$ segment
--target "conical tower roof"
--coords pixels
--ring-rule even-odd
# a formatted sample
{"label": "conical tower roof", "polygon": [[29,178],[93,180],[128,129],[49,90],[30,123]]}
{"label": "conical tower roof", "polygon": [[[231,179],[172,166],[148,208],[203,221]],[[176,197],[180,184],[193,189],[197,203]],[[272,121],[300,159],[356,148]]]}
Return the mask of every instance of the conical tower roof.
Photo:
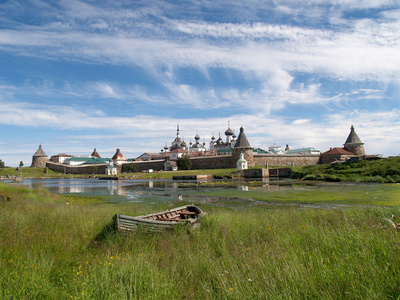
{"label": "conical tower roof", "polygon": [[95,147],[94,150],[91,155],[93,157],[101,158],[96,149]]}
{"label": "conical tower roof", "polygon": [[240,132],[236,142],[234,146],[234,148],[251,148],[251,147],[244,132],[244,130],[242,126],[240,129]]}
{"label": "conical tower roof", "polygon": [[125,158],[120,151],[119,147],[116,151],[116,152],[112,158],[112,160],[126,160]]}
{"label": "conical tower roof", "polygon": [[354,128],[353,124],[351,127],[351,131],[344,145],[349,144],[363,144],[363,143],[360,139],[356,133],[354,129]]}
{"label": "conical tower roof", "polygon": [[47,157],[47,156],[42,148],[41,144],[40,144],[38,149],[34,155],[32,156],[37,157]]}

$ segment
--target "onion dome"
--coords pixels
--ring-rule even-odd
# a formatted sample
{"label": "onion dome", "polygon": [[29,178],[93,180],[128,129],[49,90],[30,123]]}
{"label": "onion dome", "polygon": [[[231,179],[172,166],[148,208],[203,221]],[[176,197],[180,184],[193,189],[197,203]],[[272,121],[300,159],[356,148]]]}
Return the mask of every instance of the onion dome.
{"label": "onion dome", "polygon": [[196,133],[195,139],[196,141],[200,140],[200,136],[197,134]]}
{"label": "onion dome", "polygon": [[181,145],[182,147],[186,147],[187,145],[185,141],[182,141]]}
{"label": "onion dome", "polygon": [[167,143],[164,147],[165,150],[168,150],[169,149],[167,145]]}
{"label": "onion dome", "polygon": [[227,136],[231,136],[235,134],[234,133],[233,130],[229,127],[228,128],[225,132],[226,137]]}

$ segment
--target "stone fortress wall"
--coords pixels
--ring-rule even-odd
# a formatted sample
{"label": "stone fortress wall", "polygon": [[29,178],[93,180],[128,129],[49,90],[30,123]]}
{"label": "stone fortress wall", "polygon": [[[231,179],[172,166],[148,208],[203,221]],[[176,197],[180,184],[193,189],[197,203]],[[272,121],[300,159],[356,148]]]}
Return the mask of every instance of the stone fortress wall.
{"label": "stone fortress wall", "polygon": [[260,166],[267,167],[265,166],[276,167],[290,167],[297,166],[316,165],[320,159],[320,155],[307,155],[285,154],[280,155],[270,154],[259,154],[254,156],[255,166]]}
{"label": "stone fortress wall", "polygon": [[106,170],[107,164],[100,164],[84,165],[80,165],[74,166],[47,161],[46,166],[47,167],[52,170],[62,173],[67,174],[105,174]]}
{"label": "stone fortress wall", "polygon": [[[319,155],[266,155],[261,154],[257,155],[254,155],[254,166],[267,167],[286,167],[310,165],[316,165],[319,159]],[[191,158],[192,164],[192,169],[206,169],[229,168],[236,168],[236,162],[231,155],[222,155],[220,156],[198,157]],[[48,168],[58,172],[69,174],[105,174],[105,172],[107,165],[103,164],[93,165],[84,165],[72,166],[48,161],[46,165]],[[152,160],[148,161],[136,161],[118,166],[118,172],[125,172],[126,166],[131,165],[135,166],[135,171],[138,172],[145,171],[152,169],[155,171],[163,171],[166,160]]]}

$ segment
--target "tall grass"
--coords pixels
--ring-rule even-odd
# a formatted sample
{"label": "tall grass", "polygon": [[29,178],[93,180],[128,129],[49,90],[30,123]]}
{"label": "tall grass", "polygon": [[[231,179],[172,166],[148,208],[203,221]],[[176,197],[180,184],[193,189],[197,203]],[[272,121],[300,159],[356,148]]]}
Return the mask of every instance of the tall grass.
{"label": "tall grass", "polygon": [[338,164],[333,166],[329,165],[321,165],[298,167],[294,167],[293,177],[298,179],[302,178],[306,180],[342,181],[365,182],[392,183],[400,183],[400,157],[390,157],[390,158],[374,160],[365,160],[357,162]]}
{"label": "tall grass", "polygon": [[123,236],[114,232],[110,223],[112,215],[118,212],[135,215],[159,210],[161,205],[141,204],[120,205],[86,202],[79,198],[56,196],[43,191],[10,188],[0,184],[0,193],[11,196],[11,202],[0,202],[0,208],[3,216],[0,220],[0,298],[5,299],[192,299],[286,299],[290,298],[361,299],[397,299],[400,295],[400,276],[399,233],[384,223],[384,219],[395,215],[394,220],[399,221],[399,212],[397,208],[360,208],[324,210],[287,207],[256,206],[237,209],[221,208],[205,204],[201,205],[209,214],[198,229],[180,228],[172,232],[152,233],[138,232]]}

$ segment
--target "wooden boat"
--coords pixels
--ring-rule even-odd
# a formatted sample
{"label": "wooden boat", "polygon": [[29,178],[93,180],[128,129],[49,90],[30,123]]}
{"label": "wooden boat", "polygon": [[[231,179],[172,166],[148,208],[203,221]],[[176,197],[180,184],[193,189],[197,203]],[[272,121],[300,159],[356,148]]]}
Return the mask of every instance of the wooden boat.
{"label": "wooden boat", "polygon": [[199,218],[207,214],[195,205],[187,205],[162,212],[133,217],[120,214],[116,214],[113,218],[115,226],[118,231],[132,231],[140,229],[151,231],[159,231],[171,229],[178,224],[186,224],[193,225],[197,222]]}

